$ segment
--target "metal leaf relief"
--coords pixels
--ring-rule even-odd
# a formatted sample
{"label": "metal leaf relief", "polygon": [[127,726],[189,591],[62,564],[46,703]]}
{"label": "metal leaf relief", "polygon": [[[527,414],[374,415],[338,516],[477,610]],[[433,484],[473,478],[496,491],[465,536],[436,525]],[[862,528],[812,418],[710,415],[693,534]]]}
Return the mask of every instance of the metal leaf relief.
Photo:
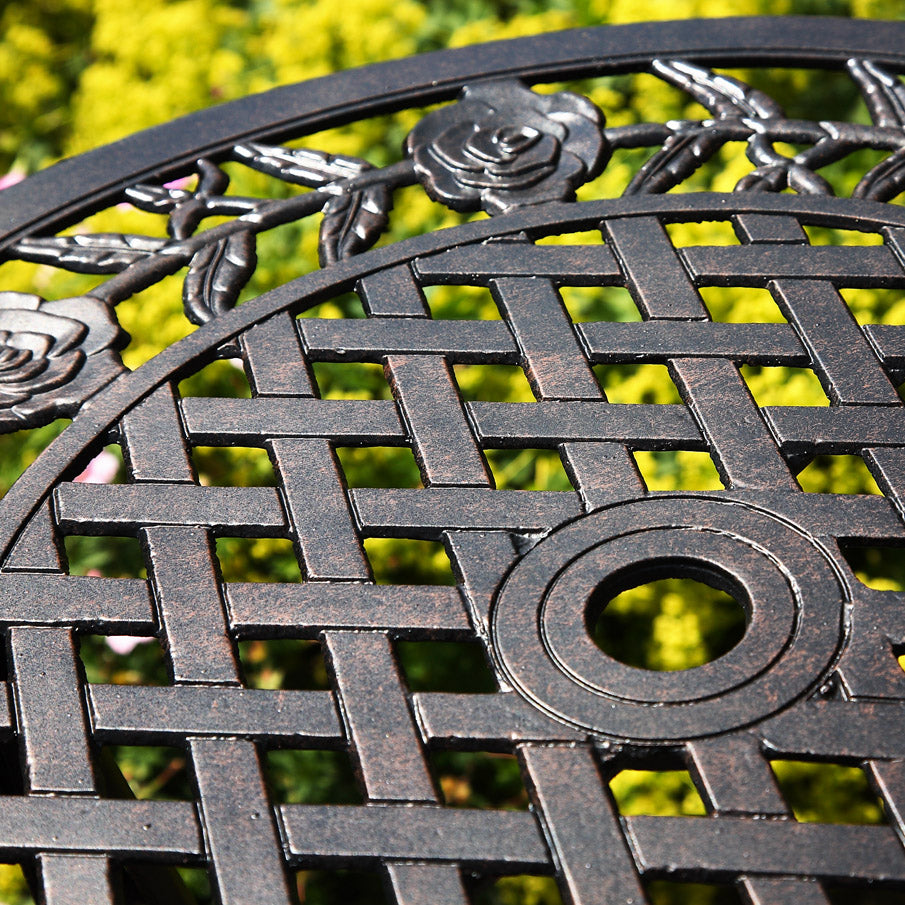
{"label": "metal leaf relief", "polygon": [[[625,195],[657,193],[668,191],[686,179],[723,147],[730,135],[716,123],[696,122],[692,121],[669,124],[671,134],[660,151],[653,155],[639,171],[626,190]],[[654,60],[651,68],[658,76],[684,90],[720,120],[745,117],[759,118],[782,117],[783,113],[779,105],[765,94],[737,80],[685,62]]]}
{"label": "metal leaf relief", "polygon": [[241,291],[253,273],[257,262],[254,234],[244,229],[214,244],[202,247],[192,259],[183,287],[186,317],[194,323],[200,325],[234,307]]}
{"label": "metal leaf relief", "polygon": [[658,76],[682,89],[716,116],[716,122],[681,122],[670,125],[672,133],[661,150],[644,165],[625,191],[627,195],[667,191],[690,176],[732,138],[734,130],[721,127],[721,123],[730,120],[741,121],[748,130],[749,157],[760,166],[739,182],[737,190],[781,191],[787,187],[803,193],[833,194],[827,182],[810,170],[804,160],[790,159],[775,151],[772,140],[757,128],[757,123],[784,120],[784,114],[777,102],[764,93],[738,80],[686,62],[654,60],[651,68]]}
{"label": "metal leaf relief", "polygon": [[388,212],[392,207],[392,196],[386,185],[376,184],[361,190],[341,193],[330,200],[324,209],[319,242],[319,256],[321,265],[326,266],[366,250],[372,246],[388,226]]}
{"label": "metal leaf relief", "polygon": [[253,168],[288,182],[315,188],[356,177],[373,167],[367,161],[340,155],[331,155],[313,149],[272,146],[252,142],[234,147],[235,158]]}
{"label": "metal leaf relief", "polygon": [[719,119],[726,119],[739,116],[762,119],[784,118],[784,112],[777,102],[763,92],[749,86],[737,79],[724,75],[717,75],[712,71],[680,60],[674,61],[654,60],[651,67],[654,73],[684,90]]}
{"label": "metal leaf relief", "polygon": [[665,192],[679,184],[694,173],[725,144],[726,138],[720,130],[695,124],[688,128],[678,127],[665,142],[662,149],[650,158],[637,174],[625,191],[625,195],[660,193]]}
{"label": "metal leaf relief", "polygon": [[40,238],[24,238],[13,246],[14,255],[21,260],[52,265],[75,272],[100,274],[117,273],[163,249],[167,240],[138,235],[103,233],[97,234]]}
{"label": "metal leaf relief", "polygon": [[886,72],[877,64],[869,60],[861,60],[853,59],[848,62],[848,69],[854,81],[858,84],[874,123],[878,126],[900,128],[905,127],[905,86],[894,76]]}
{"label": "metal leaf relief", "polygon": [[141,210],[152,213],[169,213],[180,203],[192,198],[193,193],[183,189],[177,189],[151,185],[141,184],[126,189],[125,195],[131,203]]}

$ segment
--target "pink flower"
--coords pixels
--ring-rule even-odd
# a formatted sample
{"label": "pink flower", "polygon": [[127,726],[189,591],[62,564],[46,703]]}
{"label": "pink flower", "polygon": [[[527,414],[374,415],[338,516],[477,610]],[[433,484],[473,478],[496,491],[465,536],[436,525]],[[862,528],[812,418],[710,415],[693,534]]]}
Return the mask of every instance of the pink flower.
{"label": "pink flower", "polygon": [[163,188],[169,189],[184,190],[188,189],[195,177],[192,175],[178,178],[163,184]]}
{"label": "pink flower", "polygon": [[0,190],[5,189],[24,180],[25,174],[23,171],[14,169],[2,176],[0,176]]}
{"label": "pink flower", "polygon": [[107,636],[104,641],[110,649],[116,654],[124,656],[132,652],[138,645],[148,643],[155,639],[152,637],[141,637],[121,635],[115,636]]}
{"label": "pink flower", "polygon": [[75,478],[76,482],[99,484],[110,484],[116,476],[119,469],[119,459],[107,450],[103,450],[93,458],[83,472]]}

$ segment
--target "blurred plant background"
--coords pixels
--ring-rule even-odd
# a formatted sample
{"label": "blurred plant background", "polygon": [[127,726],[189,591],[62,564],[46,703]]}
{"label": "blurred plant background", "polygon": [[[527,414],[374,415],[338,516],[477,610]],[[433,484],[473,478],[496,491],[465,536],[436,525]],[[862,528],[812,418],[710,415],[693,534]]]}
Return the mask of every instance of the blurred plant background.
{"label": "blurred plant background", "polygon": [[[54,161],[209,105],[366,63],[453,46],[592,24],[740,14],[821,14],[892,19],[905,17],[900,0],[343,0],[18,0],[5,0],[0,18],[0,188]],[[600,646],[627,662],[650,669],[682,669],[704,662],[731,648],[745,627],[741,607],[724,593],[696,582],[668,579],[622,593],[605,608],[595,628]],[[858,766],[777,761],[775,770],[797,819],[873,823],[886,819]],[[431,759],[437,785],[449,806],[523,808],[529,805],[514,755],[437,751]],[[360,800],[348,758],[343,751],[270,751],[266,759],[274,801],[341,802]],[[869,121],[855,86],[842,74],[776,70],[737,74],[774,95],[790,115]],[[593,80],[570,87],[590,95],[613,125],[707,116],[688,97],[661,81],[643,75]],[[133,338],[123,357],[132,369],[195,328],[183,318],[178,274],[119,305],[118,317]],[[396,646],[412,690],[493,691],[495,684],[480,650],[468,645],[408,642]],[[316,642],[246,640],[239,647],[247,682],[256,687],[322,688],[330,681]],[[611,779],[612,793],[624,814],[701,814],[705,810],[688,774],[679,763],[674,769],[626,770]],[[177,748],[112,748],[104,754],[124,775],[128,788],[111,783],[107,794],[191,798],[191,766]],[[155,640],[82,638],[82,654],[89,682],[168,682],[163,651]],[[300,144],[384,165],[400,158],[403,139],[421,113],[410,111],[319,134]],[[293,224],[261,236],[258,269],[242,300],[316,267],[316,227]],[[452,583],[453,577],[442,545],[373,538],[366,545],[379,582]],[[299,571],[288,542],[228,539],[217,542],[225,580],[299,581]],[[637,464],[651,489],[704,489],[722,486],[707,454],[638,452]],[[417,467],[407,450],[340,449],[339,456],[352,486],[419,486]],[[555,453],[496,451],[488,457],[499,487],[568,490],[569,482]],[[379,876],[344,872],[299,871],[298,900],[311,904],[385,902]],[[195,449],[195,465],[203,483],[271,484],[274,474],[263,450]],[[812,372],[785,368],[745,368],[743,374],[759,404],[828,404]],[[143,567],[137,542],[69,538],[66,549],[74,572],[140,577]],[[598,367],[598,377],[613,402],[678,402],[665,367],[641,366]],[[0,288],[64,298],[89,289],[97,279],[19,262],[0,264]],[[548,877],[474,878],[473,899],[482,905],[558,905],[560,895]],[[827,456],[810,463],[799,476],[804,491],[877,493],[862,460]],[[385,242],[469,219],[440,208],[416,188],[401,191]],[[519,369],[459,367],[456,375],[466,398],[532,399]],[[0,487],[4,492],[67,422],[0,438]],[[704,296],[716,320],[781,321],[771,299],[751,290],[720,290]],[[352,369],[322,365],[315,374],[324,396],[386,395],[380,367]],[[575,289],[563,293],[574,319],[639,319],[626,293]],[[74,227],[73,231],[163,234],[163,220],[121,204]],[[876,548],[849,553],[860,578],[879,589],[903,589],[903,560]],[[185,395],[248,394],[242,368],[220,360],[182,383]],[[655,882],[647,890],[656,905],[739,902],[731,887]],[[435,317],[498,316],[489,295],[443,286],[429,296]],[[742,154],[720,153],[683,188],[728,190],[751,166]],[[905,301],[890,293],[859,290],[848,297],[858,320],[904,323]],[[579,197],[619,196],[647,152],[624,152]],[[292,192],[292,187],[236,164],[226,164],[234,193],[267,197]],[[0,905],[32,902],[20,866],[0,866]],[[99,453],[83,480],[123,480],[121,452],[114,445]],[[840,194],[848,193],[867,168],[854,156],[825,172]],[[721,242],[718,223],[676,229],[678,244]],[[211,898],[203,873],[183,870],[180,881],[202,904]],[[355,301],[348,298],[325,303],[311,314],[323,317],[355,316]],[[893,902],[882,893],[860,894],[830,890],[832,902]],[[812,242],[838,242],[832,231],[814,230]]]}

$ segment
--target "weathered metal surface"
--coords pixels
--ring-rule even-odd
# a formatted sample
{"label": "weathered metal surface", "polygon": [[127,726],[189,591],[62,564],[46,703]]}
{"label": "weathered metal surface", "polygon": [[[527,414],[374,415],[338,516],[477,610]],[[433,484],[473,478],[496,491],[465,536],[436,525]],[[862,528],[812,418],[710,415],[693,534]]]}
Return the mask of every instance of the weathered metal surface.
{"label": "weathered metal surface", "polygon": [[[315,84],[321,110],[205,133],[207,115],[134,141],[144,156],[96,177],[98,152],[2,194],[6,256],[109,277],[83,298],[51,301],[15,293],[0,294],[0,429],[39,424],[91,402],[9,493],[0,512],[0,619],[8,644],[0,733],[9,741],[0,810],[0,849],[25,865],[45,903],[179,900],[167,865],[203,866],[221,903],[291,903],[293,869],[379,869],[390,901],[463,905],[472,896],[472,875],[551,874],[568,905],[644,901],[652,879],[729,883],[750,903],[825,902],[833,882],[904,892],[905,673],[895,659],[905,648],[902,594],[869,588],[856,578],[839,544],[901,545],[905,536],[905,417],[896,387],[905,368],[905,327],[855,322],[840,289],[905,287],[905,210],[887,204],[905,185],[904,26],[809,20],[639,26],[518,42],[503,71],[495,48],[400,63],[407,91],[367,100],[388,69],[365,71],[359,92],[344,102],[346,75]],[[601,599],[662,576],[698,578],[729,591],[747,611],[744,638],[714,662],[673,673],[637,669],[604,654],[588,635]],[[576,94],[531,92],[524,82],[647,69],[709,108],[710,120],[605,128],[605,112]],[[710,68],[737,63],[848,68],[873,118],[873,125],[788,119],[770,96]],[[859,826],[797,821],[774,779],[771,758],[861,765],[884,806],[885,825]],[[112,305],[183,267],[185,316],[202,328],[131,374],[124,371]],[[402,161],[389,166],[271,143],[375,112],[456,97],[413,128]],[[442,750],[514,752],[533,805],[525,812],[444,805],[429,757]],[[361,804],[279,804],[261,762],[268,750],[339,749],[354,762]],[[412,691],[396,654],[401,640],[478,642],[497,683],[493,693]],[[194,802],[136,801],[116,795],[103,745],[180,746],[190,764]],[[166,648],[168,685],[90,685],[78,658],[79,639],[88,634],[155,634]],[[255,266],[258,234],[321,212],[320,269],[234,308]],[[250,689],[237,654],[238,640],[319,639],[329,665],[328,689]],[[708,816],[623,816],[606,783],[621,769],[689,770]],[[458,587],[375,584],[366,538],[442,540]],[[215,540],[222,536],[290,539],[303,575],[301,583],[223,581]],[[61,547],[64,535],[134,536],[141,544],[148,578],[72,576]],[[372,249],[389,225],[396,189],[419,184],[435,202],[493,217]],[[665,493],[648,490],[631,454],[643,449],[709,453],[725,490]],[[557,449],[573,489],[567,492],[496,489],[485,451],[499,449]],[[191,464],[194,447],[264,447],[274,467],[276,487],[202,487]],[[349,487],[336,447],[408,447],[419,467],[422,488]],[[741,364],[808,368],[821,382],[828,406],[758,406],[738,371]],[[593,365],[666,363],[682,402],[617,404],[606,399]],[[862,456],[882,495],[804,494],[794,476],[816,454]],[[80,213],[124,200],[167,218],[168,236],[55,235]],[[768,289],[787,323],[713,322],[699,290],[713,286]],[[381,363],[387,380],[387,399],[321,399],[313,363]],[[730,194],[667,194],[729,142],[741,142],[754,166]],[[455,365],[521,367],[536,401],[465,400],[458,387]],[[625,287],[642,320],[573,322],[559,291],[568,286]],[[181,398],[177,383],[217,358],[241,358],[253,398]],[[434,320],[424,290],[440,285],[488,287],[502,320]],[[574,191],[600,173],[613,149],[654,147],[620,198],[574,202]],[[867,146],[887,153],[846,200],[834,198],[819,169]],[[280,199],[229,196],[226,159],[313,191]],[[90,456],[111,440],[123,448],[127,482],[95,486],[72,481]],[[731,225],[737,244],[675,248],[666,227],[708,220]],[[324,319],[297,315],[348,292],[358,296],[367,318]],[[857,231],[879,244],[812,245],[805,225]],[[163,184],[199,157],[195,189]],[[59,180],[61,198],[42,209],[35,197]],[[242,101],[219,119],[241,122]],[[86,198],[72,190],[82,164]]]}

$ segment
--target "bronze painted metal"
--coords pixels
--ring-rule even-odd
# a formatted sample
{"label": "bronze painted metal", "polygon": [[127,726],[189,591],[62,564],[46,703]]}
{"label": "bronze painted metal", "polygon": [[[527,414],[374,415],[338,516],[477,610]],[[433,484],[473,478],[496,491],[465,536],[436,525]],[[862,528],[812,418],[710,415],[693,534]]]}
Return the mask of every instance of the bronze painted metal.
{"label": "bronze painted metal", "polygon": [[[905,25],[795,19],[709,21],[590,30],[461,51],[364,71],[351,94],[343,75],[277,93],[260,101],[215,120],[205,113],[132,140],[119,167],[101,172],[110,150],[65,163],[0,195],[4,256],[107,277],[77,300],[0,292],[0,430],[76,418],[9,493],[0,512],[0,619],[8,644],[0,733],[15,743],[0,799],[0,848],[28,868],[44,903],[174,902],[167,865],[204,866],[221,903],[292,903],[289,874],[299,868],[379,869],[392,902],[465,905],[474,875],[551,874],[566,904],[643,903],[654,879],[732,884],[749,903],[824,903],[833,884],[905,894],[905,674],[895,658],[905,650],[905,599],[858,582],[839,544],[901,545],[905,536],[905,415],[896,387],[905,373],[905,325],[855,322],[840,289],[905,289],[905,209],[887,203],[905,189]],[[659,673],[622,664],[597,648],[588,631],[600,598],[664,575],[704,579],[740,600],[748,618],[743,639],[724,656],[695,669]],[[862,766],[884,806],[885,825],[857,826],[796,821],[768,763],[783,758]],[[873,124],[788,119],[771,96],[717,71],[737,65],[846,68],[862,93]],[[568,78],[645,70],[686,92],[711,113],[705,120],[612,127],[592,101],[573,92],[539,93],[529,86]],[[428,765],[433,750],[515,752],[533,804],[528,812],[443,805]],[[123,368],[114,305],[183,268],[184,314],[201,329],[132,373]],[[362,805],[273,804],[261,753],[276,747],[341,749],[355,760]],[[168,744],[185,749],[195,787],[194,801],[138,801],[112,796],[99,784],[102,745]],[[398,640],[479,642],[498,683],[494,694],[412,692],[397,664]],[[444,101],[410,130],[401,161],[387,166],[279,143],[375,113]],[[236,655],[238,639],[318,638],[329,658],[329,691],[249,689]],[[79,637],[89,634],[156,635],[166,647],[170,685],[90,685],[78,660]],[[260,233],[319,213],[321,268],[235,307],[254,270]],[[688,769],[709,814],[701,817],[622,816],[606,784],[620,769]],[[442,541],[457,575],[457,587],[376,584],[364,540],[373,536]],[[291,539],[305,580],[298,584],[223,582],[214,542],[218,536]],[[61,542],[65,535],[129,535],[141,541],[148,579],[70,575]],[[726,489],[685,493],[648,491],[631,454],[642,449],[708,452]],[[190,460],[194,446],[262,446],[277,474],[277,487],[201,487]],[[496,489],[486,449],[557,449],[573,489],[563,492]],[[335,447],[408,447],[416,457],[422,488],[348,487]],[[683,400],[676,404],[609,403],[592,369],[595,364],[666,363]],[[419,185],[436,204],[492,216],[381,247],[398,189]],[[738,372],[743,364],[811,369],[829,397],[827,406],[758,406]],[[804,494],[794,476],[817,454],[862,456],[883,495]],[[453,366],[490,364],[521,367],[536,401],[519,403],[463,399]],[[168,238],[121,234],[56,235],[86,212],[124,201],[166,219]],[[382,364],[391,399],[321,399],[313,362]],[[699,290],[712,286],[768,289],[786,323],[714,322]],[[558,290],[570,286],[625,287],[642,319],[573,322]],[[241,357],[253,398],[181,398],[176,385],[215,359]],[[730,193],[673,192],[729,142],[744,142],[752,168]],[[430,286],[488,287],[501,320],[441,320],[430,316]],[[620,197],[575,202],[575,191],[601,173],[616,150],[652,148]],[[312,190],[281,199],[230,196],[226,160]],[[847,199],[836,198],[819,170],[867,147],[885,152]],[[120,443],[129,475],[123,484],[89,485],[72,480],[100,446]],[[667,228],[707,220],[731,225],[737,244],[676,247]],[[366,318],[297,318],[303,311],[349,292],[362,301]],[[812,245],[805,226],[856,231],[874,244]],[[194,159],[197,188],[168,185]],[[600,241],[573,244],[567,236],[591,231]]]}

